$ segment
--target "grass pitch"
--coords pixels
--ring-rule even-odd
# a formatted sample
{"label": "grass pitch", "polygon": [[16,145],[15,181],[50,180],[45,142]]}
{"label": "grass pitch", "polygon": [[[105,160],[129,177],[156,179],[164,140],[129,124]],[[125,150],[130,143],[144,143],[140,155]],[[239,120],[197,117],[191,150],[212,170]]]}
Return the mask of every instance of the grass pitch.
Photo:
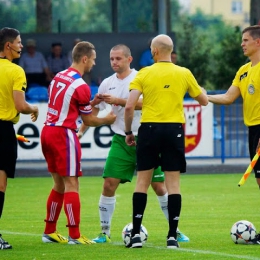
{"label": "grass pitch", "polygon": [[[144,217],[143,224],[148,230],[148,240],[142,249],[129,249],[124,247],[121,236],[121,232],[124,226],[131,221],[132,203],[132,195],[136,179],[131,183],[120,185],[117,191],[117,203],[112,222],[112,244],[78,245],[46,244],[41,242],[41,236],[44,229],[44,224],[46,200],[52,185],[52,177],[18,178],[8,181],[4,211],[0,222],[0,232],[7,241],[13,246],[13,250],[0,250],[0,260],[74,260],[89,259],[93,260],[100,259],[110,260],[125,259],[145,260],[158,259],[199,260],[206,259],[228,260],[233,259],[244,259],[253,260],[260,259],[260,245],[237,245],[232,242],[229,234],[231,227],[236,221],[244,219],[251,221],[260,232],[260,202],[259,198],[260,192],[252,175],[242,187],[237,186],[242,174],[213,174],[193,175],[183,174],[181,177],[182,209],[179,225],[180,230],[190,238],[190,243],[180,243],[180,248],[176,250],[166,249],[166,238],[168,226],[157,199],[152,189],[149,190],[148,201]],[[81,204],[81,233],[89,238],[95,238],[100,231],[98,205],[103,182],[102,177],[81,177],[80,182]],[[57,230],[63,235],[67,236],[66,220],[64,211],[62,210]]]}

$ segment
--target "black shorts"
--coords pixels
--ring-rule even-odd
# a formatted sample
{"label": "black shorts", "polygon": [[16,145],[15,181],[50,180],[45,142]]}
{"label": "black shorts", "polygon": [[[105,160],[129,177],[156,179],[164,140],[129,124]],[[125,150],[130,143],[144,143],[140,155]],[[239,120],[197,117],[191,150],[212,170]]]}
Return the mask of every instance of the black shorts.
{"label": "black shorts", "polygon": [[13,123],[9,121],[4,121],[0,120],[0,170],[4,170],[6,173],[8,178],[14,178],[15,172],[16,163],[17,155],[17,141],[13,125]]}
{"label": "black shorts", "polygon": [[184,131],[183,127],[181,123],[142,123],[138,130],[137,151],[137,170],[141,171],[157,168],[160,164],[162,171],[175,171],[186,172],[185,146],[184,141],[185,140]]}
{"label": "black shorts", "polygon": [[[259,141],[260,135],[260,125],[254,125],[256,126],[252,126],[248,127],[248,135],[249,149],[250,159],[252,160],[256,153],[256,149]],[[260,178],[260,159],[258,159],[258,160],[254,167],[255,176],[256,178]]]}

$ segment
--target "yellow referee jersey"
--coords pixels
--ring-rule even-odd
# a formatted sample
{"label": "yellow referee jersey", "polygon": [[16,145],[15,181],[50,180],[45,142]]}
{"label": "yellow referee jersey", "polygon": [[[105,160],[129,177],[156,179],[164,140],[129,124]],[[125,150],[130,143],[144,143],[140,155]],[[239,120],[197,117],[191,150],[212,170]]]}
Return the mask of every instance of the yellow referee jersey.
{"label": "yellow referee jersey", "polygon": [[239,88],[243,99],[243,108],[244,122],[246,126],[252,126],[260,124],[260,107],[259,103],[260,99],[260,62],[256,65],[252,67],[251,61],[241,67],[237,72],[235,77],[232,83],[232,85]]}
{"label": "yellow referee jersey", "polygon": [[194,98],[200,95],[202,92],[201,88],[192,74],[188,69],[176,65],[170,62],[158,62],[150,66],[143,68],[138,73],[135,78],[130,84],[130,90],[136,89],[142,92],[143,97],[142,116],[140,122],[142,123],[146,122],[165,123],[185,123],[185,119],[183,105],[183,100],[187,91],[190,96]]}
{"label": "yellow referee jersey", "polygon": [[19,66],[11,62],[7,59],[2,59],[1,57],[0,62],[0,120],[6,121],[10,121],[16,124],[19,120],[19,114],[15,107],[13,96],[13,90],[22,91],[24,92],[26,89],[26,79],[24,70]]}

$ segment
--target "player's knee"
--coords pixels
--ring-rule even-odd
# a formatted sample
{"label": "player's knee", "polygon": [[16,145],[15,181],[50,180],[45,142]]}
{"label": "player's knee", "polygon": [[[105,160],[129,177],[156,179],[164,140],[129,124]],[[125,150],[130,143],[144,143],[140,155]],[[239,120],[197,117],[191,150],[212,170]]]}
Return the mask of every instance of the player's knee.
{"label": "player's knee", "polygon": [[0,183],[0,192],[1,192],[5,193],[6,189],[6,185],[4,183]]}
{"label": "player's knee", "polygon": [[259,187],[260,190],[260,178],[256,178],[256,181]]}
{"label": "player's knee", "polygon": [[108,196],[109,195],[114,194],[116,189],[116,186],[112,183],[108,181],[104,183],[103,188],[103,194]]}
{"label": "player's knee", "polygon": [[5,192],[6,191],[7,183],[7,176],[5,172],[5,171],[0,170],[0,190],[1,192]]}
{"label": "player's knee", "polygon": [[153,182],[152,185],[151,185],[153,189],[157,196],[162,196],[166,194],[167,192],[167,190],[163,182]]}

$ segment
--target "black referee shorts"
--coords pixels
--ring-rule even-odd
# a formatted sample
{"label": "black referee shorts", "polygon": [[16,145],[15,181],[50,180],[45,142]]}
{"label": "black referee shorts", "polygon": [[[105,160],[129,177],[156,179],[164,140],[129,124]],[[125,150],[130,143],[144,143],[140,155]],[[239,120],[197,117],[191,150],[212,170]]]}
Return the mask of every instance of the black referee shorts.
{"label": "black referee shorts", "polygon": [[8,178],[14,178],[17,156],[17,141],[13,125],[13,123],[9,121],[4,121],[0,120],[0,170],[4,170],[6,173]]}
{"label": "black referee shorts", "polygon": [[181,123],[142,123],[138,130],[137,151],[136,149],[137,157],[137,170],[141,171],[157,168],[160,164],[162,171],[175,171],[186,172],[185,146],[184,141],[184,131],[183,127]]}

